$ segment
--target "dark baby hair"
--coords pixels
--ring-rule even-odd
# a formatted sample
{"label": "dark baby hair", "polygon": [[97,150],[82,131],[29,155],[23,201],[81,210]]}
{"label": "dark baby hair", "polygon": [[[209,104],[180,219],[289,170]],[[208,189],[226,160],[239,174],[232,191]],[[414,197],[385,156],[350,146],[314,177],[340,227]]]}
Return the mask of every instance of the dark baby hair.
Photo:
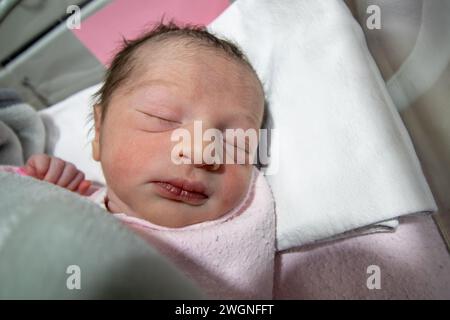
{"label": "dark baby hair", "polygon": [[134,40],[129,40],[123,39],[123,44],[119,51],[117,52],[105,74],[103,85],[94,95],[95,103],[101,106],[102,110],[102,119],[104,117],[113,93],[128,79],[136,63],[136,51],[145,44],[150,43],[163,43],[176,38],[186,40],[186,46],[191,43],[206,48],[215,49],[224,54],[224,55],[241,63],[250,69],[259,81],[258,77],[252,66],[245,55],[238,46],[227,40],[221,39],[207,31],[205,27],[189,25],[179,26],[173,22],[163,23],[161,22],[152,29]]}

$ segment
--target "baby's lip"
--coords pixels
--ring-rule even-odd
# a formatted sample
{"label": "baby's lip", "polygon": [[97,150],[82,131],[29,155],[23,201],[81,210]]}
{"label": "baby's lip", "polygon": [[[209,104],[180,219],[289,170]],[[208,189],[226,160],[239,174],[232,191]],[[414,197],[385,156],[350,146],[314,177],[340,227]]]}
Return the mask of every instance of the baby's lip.
{"label": "baby's lip", "polygon": [[201,182],[191,181],[183,179],[171,179],[167,180],[152,181],[158,188],[157,190],[160,195],[164,197],[172,200],[179,201],[194,205],[200,205],[204,203],[209,197],[207,193],[205,185]]}
{"label": "baby's lip", "polygon": [[164,181],[160,181],[163,182],[168,183],[176,187],[187,191],[201,194],[207,197],[206,188],[204,184],[198,181],[190,181],[190,180],[175,178],[177,179],[171,179]]}

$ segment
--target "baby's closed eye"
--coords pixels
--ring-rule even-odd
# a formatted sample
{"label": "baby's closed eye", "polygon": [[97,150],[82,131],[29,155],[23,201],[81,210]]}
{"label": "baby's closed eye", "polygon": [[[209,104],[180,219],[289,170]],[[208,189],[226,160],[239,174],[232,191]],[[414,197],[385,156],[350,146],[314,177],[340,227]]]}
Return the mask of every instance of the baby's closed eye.
{"label": "baby's closed eye", "polygon": [[248,141],[235,141],[228,139],[228,140],[224,138],[225,148],[229,147],[237,150],[237,152],[241,152],[250,153]]}
{"label": "baby's closed eye", "polygon": [[167,117],[165,116],[159,115],[145,111],[135,109],[139,114],[139,122],[140,126],[143,131],[154,132],[158,132],[172,130],[180,126],[181,122]]}

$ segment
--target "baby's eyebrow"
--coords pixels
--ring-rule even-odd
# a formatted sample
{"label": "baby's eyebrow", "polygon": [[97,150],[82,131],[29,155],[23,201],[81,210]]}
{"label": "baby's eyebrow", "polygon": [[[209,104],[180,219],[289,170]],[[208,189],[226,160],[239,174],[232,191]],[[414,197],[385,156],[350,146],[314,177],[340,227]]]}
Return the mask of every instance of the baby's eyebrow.
{"label": "baby's eyebrow", "polygon": [[147,80],[139,82],[136,84],[130,86],[129,91],[130,92],[149,87],[159,86],[166,87],[177,87],[178,89],[179,85],[176,83],[168,80],[162,79],[150,79],[152,80]]}
{"label": "baby's eyebrow", "polygon": [[247,113],[242,114],[240,113],[238,114],[234,114],[229,118],[230,122],[234,123],[241,122],[243,117],[244,118],[245,118],[249,123],[254,124],[257,126],[259,125],[259,118],[255,115]]}

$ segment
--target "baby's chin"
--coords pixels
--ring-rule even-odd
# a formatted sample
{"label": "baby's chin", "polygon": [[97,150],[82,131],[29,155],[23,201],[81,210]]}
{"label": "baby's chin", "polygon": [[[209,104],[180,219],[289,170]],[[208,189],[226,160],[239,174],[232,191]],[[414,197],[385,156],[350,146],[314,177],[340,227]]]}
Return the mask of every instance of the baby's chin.
{"label": "baby's chin", "polygon": [[162,199],[155,200],[144,208],[137,208],[126,214],[134,216],[145,220],[156,225],[169,228],[180,228],[204,222],[218,219],[234,208],[231,206],[226,206],[215,199],[209,199],[204,203],[200,205],[191,205],[178,201],[161,198]]}

